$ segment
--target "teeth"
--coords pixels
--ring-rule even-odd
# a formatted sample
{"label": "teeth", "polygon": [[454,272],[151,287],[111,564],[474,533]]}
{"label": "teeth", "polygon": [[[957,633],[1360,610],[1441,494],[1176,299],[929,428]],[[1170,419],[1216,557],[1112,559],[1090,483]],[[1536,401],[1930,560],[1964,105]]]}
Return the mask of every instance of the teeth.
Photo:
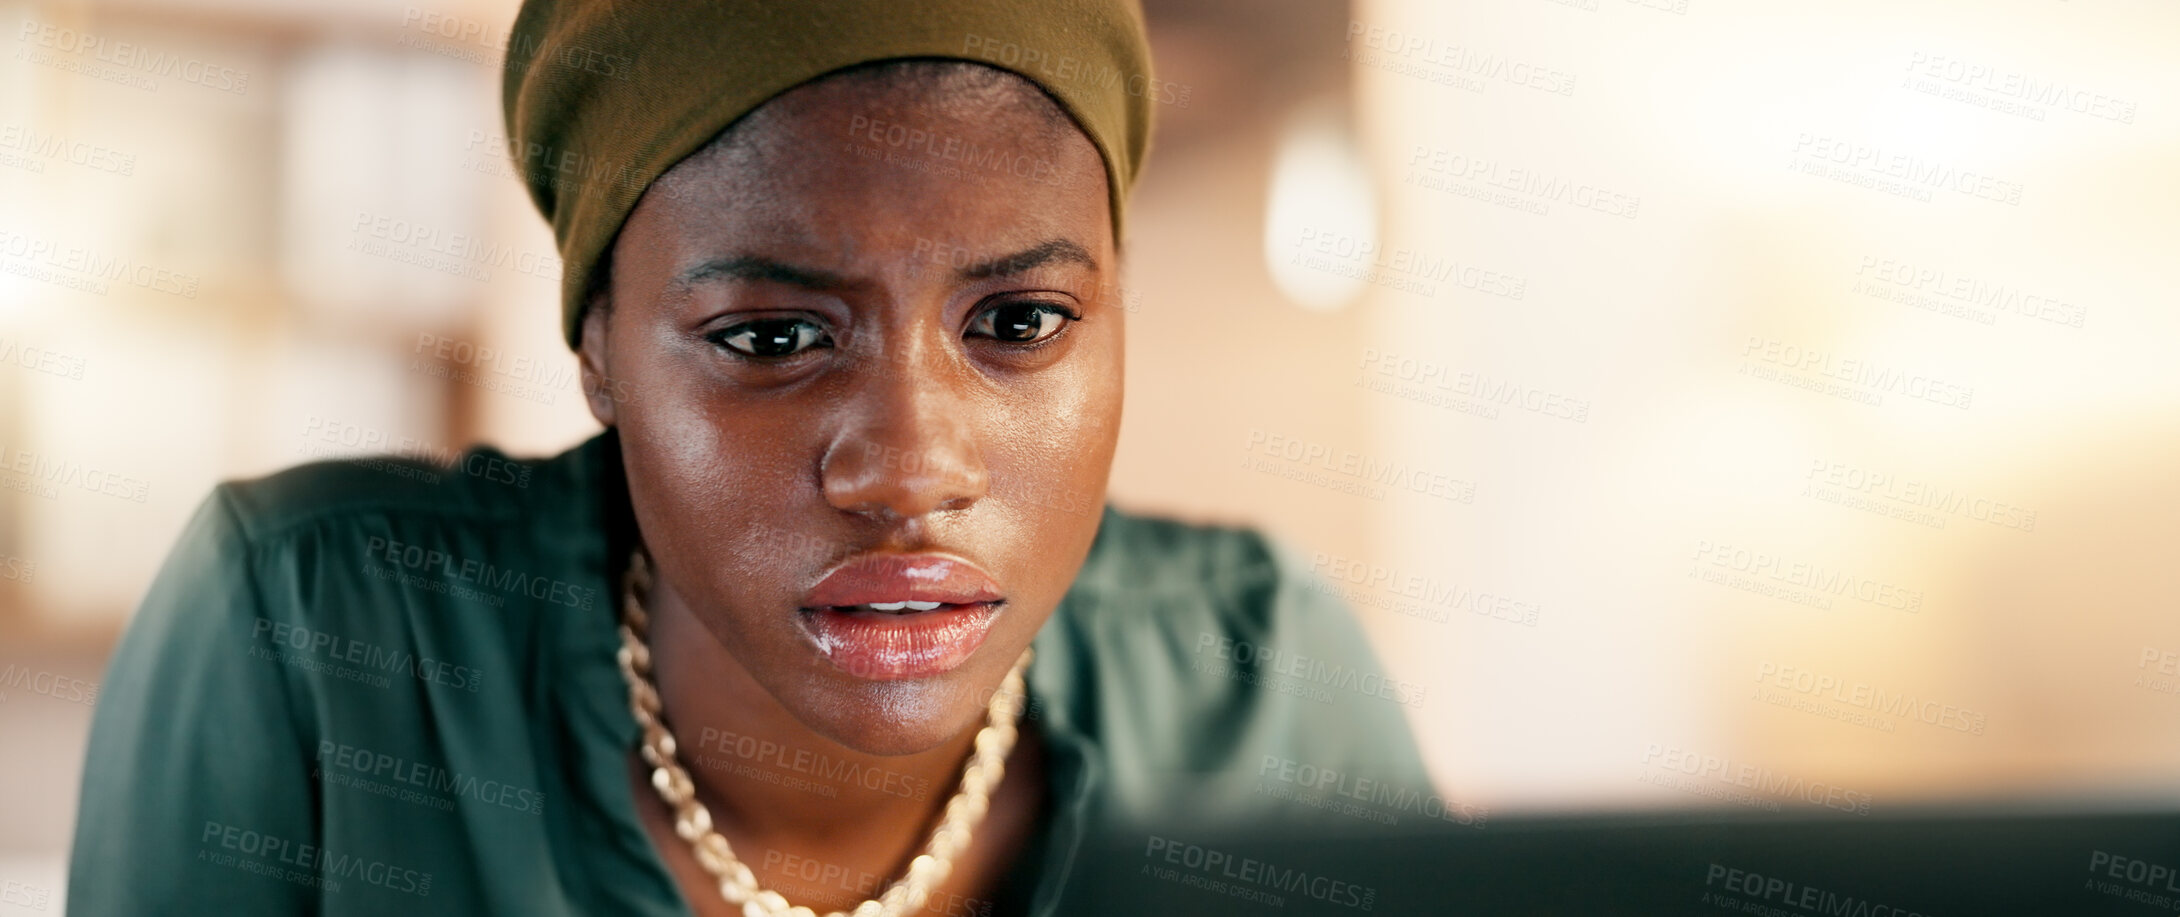
{"label": "teeth", "polygon": [[857,606],[844,606],[866,609],[879,612],[926,611],[934,610],[942,607],[944,603],[938,602],[910,601],[905,600],[894,602],[875,602]]}

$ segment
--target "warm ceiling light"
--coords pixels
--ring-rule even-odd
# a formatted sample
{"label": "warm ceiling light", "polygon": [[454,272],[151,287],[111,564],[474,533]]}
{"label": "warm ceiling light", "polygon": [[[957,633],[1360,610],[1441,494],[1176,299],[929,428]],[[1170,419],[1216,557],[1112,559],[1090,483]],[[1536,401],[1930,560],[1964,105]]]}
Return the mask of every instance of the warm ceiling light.
{"label": "warm ceiling light", "polygon": [[1336,310],[1356,298],[1368,280],[1380,250],[1377,227],[1378,215],[1371,173],[1355,139],[1345,100],[1324,99],[1302,104],[1288,120],[1275,151],[1268,192],[1263,252],[1274,283],[1292,301],[1311,310]]}

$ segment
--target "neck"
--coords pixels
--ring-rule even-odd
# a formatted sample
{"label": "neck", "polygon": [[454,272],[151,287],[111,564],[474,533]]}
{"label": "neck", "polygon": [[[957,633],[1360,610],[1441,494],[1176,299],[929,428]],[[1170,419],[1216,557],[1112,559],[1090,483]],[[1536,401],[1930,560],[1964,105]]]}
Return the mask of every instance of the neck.
{"label": "neck", "polygon": [[725,835],[753,868],[782,851],[894,848],[901,861],[918,846],[957,785],[983,718],[930,750],[894,757],[863,753],[816,732],[794,717],[720,644],[663,577],[655,571],[650,604],[650,639],[655,677],[667,723],[678,743],[678,755]]}

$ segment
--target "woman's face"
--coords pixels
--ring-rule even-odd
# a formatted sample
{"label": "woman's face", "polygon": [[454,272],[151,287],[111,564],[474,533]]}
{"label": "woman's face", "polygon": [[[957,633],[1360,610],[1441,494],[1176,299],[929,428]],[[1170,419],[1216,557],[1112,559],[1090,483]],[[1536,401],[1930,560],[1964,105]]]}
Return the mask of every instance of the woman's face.
{"label": "woman's face", "polygon": [[890,755],[928,750],[979,721],[989,695],[1067,591],[1096,533],[1122,406],[1123,328],[1103,162],[1086,137],[1025,85],[972,86],[832,77],[787,92],[746,117],[731,138],[679,163],[639,203],[612,250],[610,308],[587,314],[581,351],[595,415],[619,429],[636,520],[662,578],[754,682],[804,725],[851,748]]}

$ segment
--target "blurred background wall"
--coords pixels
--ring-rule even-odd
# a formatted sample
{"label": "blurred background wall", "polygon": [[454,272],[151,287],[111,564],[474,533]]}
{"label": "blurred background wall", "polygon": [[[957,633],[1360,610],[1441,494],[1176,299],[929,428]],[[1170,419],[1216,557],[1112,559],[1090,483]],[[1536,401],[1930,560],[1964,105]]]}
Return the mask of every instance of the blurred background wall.
{"label": "blurred background wall", "polygon": [[[1156,147],[1131,219],[1129,404],[1112,494],[1123,507],[1267,527],[1356,609],[1394,676],[1424,689],[1409,714],[1447,798],[1502,814],[1560,809],[1901,807],[1960,798],[2121,807],[2180,795],[2180,162],[2180,7],[2152,1],[1757,4],[1697,0],[1147,0],[1163,88]],[[5,2],[0,66],[0,914],[58,906],[82,747],[105,656],[187,515],[213,483],[328,456],[390,451],[446,457],[474,440],[547,455],[593,432],[554,321],[558,260],[502,154],[497,71],[514,2],[180,0]]]}

